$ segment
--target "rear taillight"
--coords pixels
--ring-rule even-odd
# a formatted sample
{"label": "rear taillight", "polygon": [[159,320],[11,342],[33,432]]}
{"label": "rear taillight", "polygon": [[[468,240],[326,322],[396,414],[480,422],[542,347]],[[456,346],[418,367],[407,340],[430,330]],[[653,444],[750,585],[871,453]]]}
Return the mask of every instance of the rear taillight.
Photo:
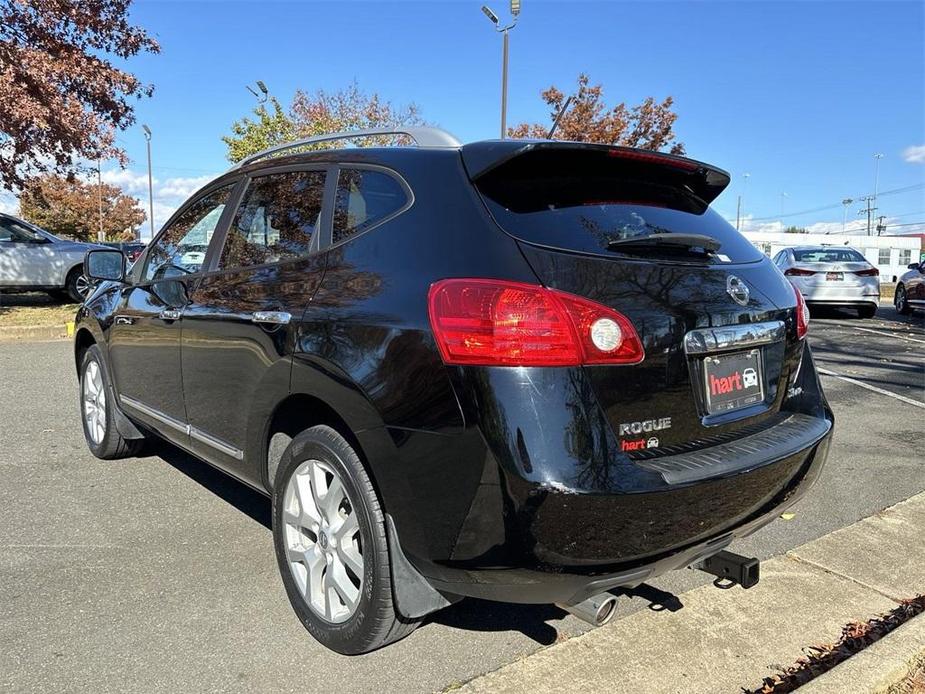
{"label": "rear taillight", "polygon": [[808,331],[808,326],[810,319],[810,314],[809,309],[800,290],[794,287],[797,302],[796,311],[797,337],[800,339],[804,338]]}
{"label": "rear taillight", "polygon": [[855,275],[860,276],[879,276],[879,269],[871,267],[873,268],[856,271],[854,273]]}
{"label": "rear taillight", "polygon": [[502,366],[574,366],[584,364],[634,364],[643,361],[644,350],[632,323],[619,312],[583,298],[537,285],[510,281],[478,279],[449,279],[433,283],[428,294],[429,316],[435,339],[444,362],[448,364]]}
{"label": "rear taillight", "polygon": [[811,276],[815,274],[815,271],[802,269],[798,268],[789,268],[784,271],[784,275],[789,276]]}

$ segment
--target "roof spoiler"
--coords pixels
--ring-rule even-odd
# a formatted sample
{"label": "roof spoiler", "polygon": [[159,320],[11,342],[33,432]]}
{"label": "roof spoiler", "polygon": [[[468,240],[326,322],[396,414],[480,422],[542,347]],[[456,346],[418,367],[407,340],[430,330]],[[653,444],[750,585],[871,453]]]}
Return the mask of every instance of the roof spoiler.
{"label": "roof spoiler", "polygon": [[665,173],[671,172],[670,184],[684,187],[705,203],[710,205],[730,183],[730,175],[722,169],[687,158],[648,150],[590,143],[538,140],[492,140],[464,145],[461,149],[462,157],[470,178],[474,182],[500,171],[504,166],[522,158],[541,160],[549,157],[550,162],[562,155],[572,155],[579,157],[584,153],[599,163],[602,156],[626,163],[637,163],[640,167],[640,172],[664,169]]}

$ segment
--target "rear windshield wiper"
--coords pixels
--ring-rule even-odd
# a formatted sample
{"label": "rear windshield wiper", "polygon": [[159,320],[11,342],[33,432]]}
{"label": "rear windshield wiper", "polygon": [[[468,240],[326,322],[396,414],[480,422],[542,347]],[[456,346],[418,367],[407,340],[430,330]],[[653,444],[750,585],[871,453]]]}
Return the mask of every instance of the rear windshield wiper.
{"label": "rear windshield wiper", "polygon": [[621,251],[631,251],[635,249],[652,249],[663,248],[667,250],[679,250],[683,249],[693,253],[700,253],[709,255],[714,253],[720,248],[721,243],[713,237],[699,234],[671,233],[653,233],[621,239],[610,240],[607,245],[608,250]]}

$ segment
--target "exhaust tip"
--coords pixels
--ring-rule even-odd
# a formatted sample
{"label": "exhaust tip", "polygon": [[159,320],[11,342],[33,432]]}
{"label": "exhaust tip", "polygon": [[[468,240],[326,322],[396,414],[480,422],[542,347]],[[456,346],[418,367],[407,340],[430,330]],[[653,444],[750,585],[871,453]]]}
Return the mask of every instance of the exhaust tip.
{"label": "exhaust tip", "polygon": [[594,596],[574,605],[557,603],[557,606],[596,627],[602,626],[609,622],[615,613],[617,598],[609,593],[603,593],[599,595]]}

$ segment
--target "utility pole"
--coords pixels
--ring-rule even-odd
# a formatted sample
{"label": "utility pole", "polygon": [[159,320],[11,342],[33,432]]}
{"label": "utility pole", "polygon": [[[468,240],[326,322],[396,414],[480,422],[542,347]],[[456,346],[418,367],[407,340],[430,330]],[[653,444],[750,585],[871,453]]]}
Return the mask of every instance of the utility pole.
{"label": "utility pole", "polygon": [[101,176],[101,162],[98,158],[98,165],[97,169],[98,177],[98,203],[99,219],[98,242],[103,243],[105,239],[103,221],[102,185]]}
{"label": "utility pole", "polygon": [[741,194],[737,196],[737,201],[736,224],[736,230],[738,231],[740,230],[741,208],[742,197]]}
{"label": "utility pole", "polygon": [[886,217],[885,215],[880,215],[878,218],[879,222],[876,228],[878,237],[887,229],[883,222]]}
{"label": "utility pole", "polygon": [[871,235],[872,214],[877,208],[871,204],[876,200],[871,194],[861,199],[867,203],[867,207],[858,211],[859,215],[867,214],[867,236]]}
{"label": "utility pole", "polygon": [[879,180],[879,176],[880,160],[885,156],[881,152],[873,155],[875,159],[875,182],[873,195],[874,201],[875,206],[877,202]]}

